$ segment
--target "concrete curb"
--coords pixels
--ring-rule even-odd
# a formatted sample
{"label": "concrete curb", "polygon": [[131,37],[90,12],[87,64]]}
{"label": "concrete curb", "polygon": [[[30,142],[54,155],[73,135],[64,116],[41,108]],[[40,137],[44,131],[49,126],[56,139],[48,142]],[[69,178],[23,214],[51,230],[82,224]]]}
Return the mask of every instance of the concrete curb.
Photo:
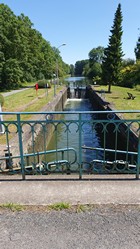
{"label": "concrete curb", "polygon": [[48,205],[60,202],[65,202],[69,203],[73,205],[79,204],[111,204],[116,205],[120,204],[129,205],[140,205],[140,180],[135,180],[134,176],[110,176],[95,176],[95,174],[92,178],[87,176],[82,180],[78,180],[78,176],[65,177],[57,176],[54,180],[54,176],[27,176],[27,180],[23,181],[20,177],[11,176],[11,180],[7,178],[2,179],[0,176],[0,185],[1,191],[0,200],[0,204],[7,203],[18,203],[24,205]]}

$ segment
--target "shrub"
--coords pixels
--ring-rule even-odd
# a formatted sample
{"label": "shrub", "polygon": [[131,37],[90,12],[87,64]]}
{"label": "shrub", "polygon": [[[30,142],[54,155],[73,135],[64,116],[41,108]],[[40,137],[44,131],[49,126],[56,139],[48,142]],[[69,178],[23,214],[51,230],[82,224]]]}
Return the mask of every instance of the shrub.
{"label": "shrub", "polygon": [[138,85],[135,86],[135,87],[137,91],[140,91],[140,84]]}
{"label": "shrub", "polygon": [[2,107],[4,104],[4,98],[2,94],[0,94],[0,103]]}
{"label": "shrub", "polygon": [[47,88],[51,88],[51,84],[50,81],[43,79],[44,80],[40,80],[36,83],[38,83],[39,88],[46,88],[47,85]]}

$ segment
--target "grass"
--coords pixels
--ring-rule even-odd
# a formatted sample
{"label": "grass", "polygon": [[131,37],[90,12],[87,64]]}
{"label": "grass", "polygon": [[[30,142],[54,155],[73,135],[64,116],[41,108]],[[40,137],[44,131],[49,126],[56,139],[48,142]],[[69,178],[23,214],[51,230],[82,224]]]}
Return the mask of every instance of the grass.
{"label": "grass", "polygon": [[[36,93],[35,89],[31,88],[30,88],[26,90],[21,92],[10,95],[6,97],[5,98],[5,103],[3,109],[3,111],[8,112],[20,111],[21,108],[21,111],[27,111],[31,109],[30,105],[33,101],[36,102],[36,106],[37,110],[34,109],[34,111],[40,110],[40,109],[42,106],[42,104],[45,104],[51,100],[53,96],[53,89],[49,89],[48,92],[48,97],[45,89],[39,89],[38,92],[37,96]],[[57,91],[61,89],[59,88],[61,87],[57,88]],[[28,108],[27,106],[28,104]]]}
{"label": "grass", "polygon": [[22,205],[13,203],[8,203],[4,204],[1,204],[0,206],[1,208],[10,210],[14,212],[17,211],[23,211],[24,209],[24,207]]}
{"label": "grass", "polygon": [[[99,91],[103,89],[105,92],[105,96],[104,94],[105,100],[105,101],[109,102],[113,107],[113,109],[118,110],[140,110],[140,91],[138,91],[135,89],[126,88],[117,86],[112,86],[111,89],[111,93],[107,93],[108,87],[109,86],[100,86],[93,88],[98,91]],[[130,118],[139,118],[140,116],[140,114],[130,114],[132,113],[125,115],[125,117]],[[135,99],[134,100],[130,99],[128,99],[128,95],[127,92],[128,92],[132,93],[135,97]]]}
{"label": "grass", "polygon": [[[39,89],[37,94],[36,96],[36,92],[34,88],[30,88],[26,90],[21,92],[10,95],[6,97],[5,98],[4,106],[3,108],[3,112],[37,112],[41,110],[41,108],[51,101],[54,96],[54,89],[52,88],[48,89],[48,93],[47,95],[46,89]],[[6,120],[15,120],[15,116],[7,116]],[[56,89],[56,93],[58,93],[62,88],[62,86],[60,86]],[[24,114],[24,120],[26,120],[30,118],[29,114],[28,116],[26,116]]]}
{"label": "grass", "polygon": [[[137,89],[123,88],[125,87],[112,86],[111,91],[111,93],[107,93],[108,86],[101,86],[97,88],[100,92],[101,89],[105,90],[105,97],[106,101],[107,101],[111,103],[117,108],[114,109],[121,110],[138,110],[140,107],[140,91],[135,90]],[[133,95],[137,97],[133,100],[131,100],[127,98],[128,96],[127,92],[129,92],[133,94]],[[96,90],[96,88],[94,89]]]}
{"label": "grass", "polygon": [[13,203],[9,203],[1,204],[0,207],[0,211],[6,211],[19,212],[24,211],[24,212],[28,211],[37,212],[50,212],[54,210],[55,211],[66,211],[78,213],[85,212],[93,211],[92,210],[97,208],[101,206],[100,205],[92,204],[82,204],[78,203],[75,205],[70,204],[70,203],[63,202],[59,202],[51,205],[24,205]]}
{"label": "grass", "polygon": [[49,209],[58,211],[68,209],[72,208],[70,207],[72,206],[68,203],[60,202],[61,203],[56,203],[49,206]]}
{"label": "grass", "polygon": [[[36,94],[36,90],[33,88],[26,89],[26,90],[21,92],[15,93],[4,98],[4,104],[3,109],[2,107],[3,112],[39,112],[43,106],[44,106],[52,100],[54,96],[54,91],[53,87],[48,89],[48,95],[46,89],[38,89],[37,96]],[[3,118],[8,121],[8,120],[12,121],[17,119],[16,115],[5,115]],[[9,138],[12,138],[12,133],[16,134],[15,133],[15,126],[11,125],[9,127],[10,131]],[[5,144],[6,139],[5,136],[0,136],[0,142],[1,144]],[[27,120],[31,118],[31,115],[26,115],[26,114],[21,117],[25,120]],[[56,95],[61,89],[62,91],[63,86],[58,86],[56,89]]]}

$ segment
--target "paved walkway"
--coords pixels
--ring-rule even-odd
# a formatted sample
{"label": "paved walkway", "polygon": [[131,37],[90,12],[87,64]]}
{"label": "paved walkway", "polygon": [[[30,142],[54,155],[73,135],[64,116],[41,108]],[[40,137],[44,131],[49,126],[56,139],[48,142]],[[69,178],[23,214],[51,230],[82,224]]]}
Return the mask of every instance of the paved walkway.
{"label": "paved walkway", "polygon": [[0,204],[5,203],[19,203],[25,205],[47,205],[60,202],[67,202],[71,204],[75,204],[79,203],[84,204],[124,204],[133,205],[131,204],[140,205],[140,180],[136,180],[134,175],[120,175],[122,176],[114,175],[101,175],[83,176],[82,180],[78,180],[78,176],[70,175],[71,176],[63,175],[55,176],[51,175],[47,176],[27,176],[25,181],[21,180],[21,176],[8,176],[0,175],[0,188],[1,192],[0,197]]}
{"label": "paved walkway", "polygon": [[2,91],[1,94],[5,97],[6,97],[10,95],[24,91],[30,88],[22,88],[24,89],[14,90],[7,92],[3,93]]}

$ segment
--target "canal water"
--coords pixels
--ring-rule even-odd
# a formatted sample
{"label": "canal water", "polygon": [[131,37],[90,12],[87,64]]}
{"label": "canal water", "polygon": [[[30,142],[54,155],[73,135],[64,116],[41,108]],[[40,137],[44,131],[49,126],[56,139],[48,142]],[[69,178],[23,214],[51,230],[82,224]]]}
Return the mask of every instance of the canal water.
{"label": "canal water", "polygon": [[[92,111],[93,109],[88,99],[68,99],[64,110],[66,112],[73,112],[72,114],[66,114],[68,113],[62,115],[61,119],[65,120],[66,123],[63,123],[57,127],[57,134],[55,139],[55,133],[52,138],[51,142],[49,145],[48,149],[60,149],[64,148],[71,147],[75,149],[77,153],[78,159],[77,161],[79,161],[79,151],[81,144],[79,146],[79,132],[81,132],[81,136],[82,146],[93,147],[100,147],[100,137],[96,130],[94,129],[90,123],[93,117],[89,114],[86,114],[83,112],[88,111]],[[82,154],[82,162],[89,162],[96,158],[96,152],[91,150],[83,149],[81,150]],[[81,131],[78,122],[77,123],[79,116],[75,112],[82,111],[81,120],[87,122],[82,126],[82,130]],[[102,152],[99,152],[98,157],[98,159],[102,159]],[[49,160],[52,161],[54,160],[54,156],[50,154]],[[69,160],[72,160],[72,156],[71,154],[71,159]]]}
{"label": "canal water", "polygon": [[[90,114],[84,113],[87,111],[93,111],[93,107],[89,101],[88,99],[84,99],[72,98],[73,99],[68,99],[64,108],[65,113],[66,112],[72,112],[72,114],[68,114],[68,113],[62,115],[61,120],[62,120],[66,121],[57,126],[57,134],[55,133],[51,140],[51,141],[48,147],[48,150],[60,149],[65,148],[71,147],[75,149],[77,153],[78,159],[77,157],[77,161],[79,161],[79,150],[81,149],[81,150],[82,154],[82,162],[89,162],[96,158],[96,152],[92,150],[82,149],[81,148],[81,145],[83,146],[92,147],[100,147],[100,137],[96,130],[94,129],[90,123],[90,122],[93,118],[94,117]],[[86,83],[83,77],[71,77],[67,80],[72,89],[73,86],[77,86],[84,87]],[[83,126],[81,131],[78,122],[79,116],[74,112],[80,112],[78,111],[82,111],[81,119],[85,121]],[[49,156],[48,160],[50,161],[54,161],[55,159],[53,154]],[[99,151],[98,155],[98,159],[102,159],[103,157],[103,153]],[[82,144],[80,144],[79,143],[79,132],[81,132],[81,138]],[[73,155],[72,154],[68,156],[70,156],[70,160],[72,160]],[[56,158],[59,159],[61,158]]]}

